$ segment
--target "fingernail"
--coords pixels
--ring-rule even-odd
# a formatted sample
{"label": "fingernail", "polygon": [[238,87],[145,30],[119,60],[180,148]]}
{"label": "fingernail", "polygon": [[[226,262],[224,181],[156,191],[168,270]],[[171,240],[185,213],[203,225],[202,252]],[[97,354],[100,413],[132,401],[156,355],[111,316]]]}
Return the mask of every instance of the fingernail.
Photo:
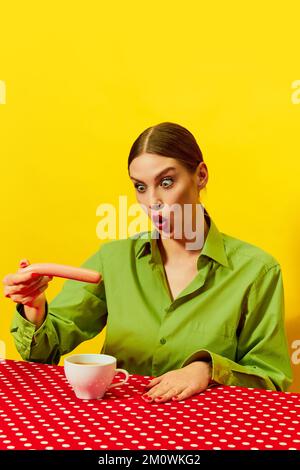
{"label": "fingernail", "polygon": [[178,398],[177,394],[176,396],[173,396],[172,399],[173,400],[179,399]]}
{"label": "fingernail", "polygon": [[160,401],[162,398],[163,397],[156,397],[155,400]]}
{"label": "fingernail", "polygon": [[148,396],[145,396],[143,397],[145,401],[150,402],[153,400],[152,398]]}

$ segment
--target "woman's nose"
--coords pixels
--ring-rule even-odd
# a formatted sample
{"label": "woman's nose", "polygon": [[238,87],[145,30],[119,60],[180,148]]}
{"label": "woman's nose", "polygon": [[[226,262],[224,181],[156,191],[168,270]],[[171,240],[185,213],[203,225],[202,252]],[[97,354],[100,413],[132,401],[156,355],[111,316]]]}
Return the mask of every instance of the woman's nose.
{"label": "woman's nose", "polygon": [[158,202],[153,204],[152,203],[151,210],[161,210],[163,208],[163,204],[162,202]]}

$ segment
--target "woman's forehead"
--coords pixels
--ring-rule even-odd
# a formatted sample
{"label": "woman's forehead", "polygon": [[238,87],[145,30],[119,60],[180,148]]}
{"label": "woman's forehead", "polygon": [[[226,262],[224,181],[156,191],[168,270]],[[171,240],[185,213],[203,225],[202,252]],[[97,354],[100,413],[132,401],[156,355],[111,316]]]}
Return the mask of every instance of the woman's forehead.
{"label": "woman's forehead", "polygon": [[131,178],[138,180],[143,177],[146,177],[150,179],[154,179],[158,177],[163,173],[168,171],[169,172],[183,171],[184,167],[180,163],[179,161],[174,158],[153,154],[142,154],[133,160],[130,165],[129,173]]}

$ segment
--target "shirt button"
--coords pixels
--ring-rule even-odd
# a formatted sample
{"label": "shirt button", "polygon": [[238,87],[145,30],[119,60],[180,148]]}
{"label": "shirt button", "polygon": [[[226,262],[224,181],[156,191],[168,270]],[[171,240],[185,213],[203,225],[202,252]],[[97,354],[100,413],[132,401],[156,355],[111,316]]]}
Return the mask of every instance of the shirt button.
{"label": "shirt button", "polygon": [[165,344],[166,343],[166,339],[165,338],[161,338],[160,341],[161,344]]}

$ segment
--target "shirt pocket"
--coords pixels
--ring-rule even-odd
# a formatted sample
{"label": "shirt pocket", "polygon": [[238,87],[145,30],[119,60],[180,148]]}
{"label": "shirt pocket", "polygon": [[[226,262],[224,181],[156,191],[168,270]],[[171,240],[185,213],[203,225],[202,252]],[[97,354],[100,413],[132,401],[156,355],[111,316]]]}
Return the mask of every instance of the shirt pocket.
{"label": "shirt pocket", "polygon": [[211,351],[229,357],[229,356],[233,357],[236,346],[236,333],[234,325],[225,322],[212,324],[202,321],[196,320],[191,322],[189,329],[188,327],[185,348],[185,354],[186,356],[200,349],[207,349]]}
{"label": "shirt pocket", "polygon": [[229,338],[234,336],[235,334],[235,329],[234,325],[224,322],[220,322],[218,325],[217,323],[213,325],[208,323],[202,322],[204,321],[194,320],[196,321],[192,321],[189,330],[189,332],[199,332],[204,333],[212,337],[220,336],[229,337]]}

